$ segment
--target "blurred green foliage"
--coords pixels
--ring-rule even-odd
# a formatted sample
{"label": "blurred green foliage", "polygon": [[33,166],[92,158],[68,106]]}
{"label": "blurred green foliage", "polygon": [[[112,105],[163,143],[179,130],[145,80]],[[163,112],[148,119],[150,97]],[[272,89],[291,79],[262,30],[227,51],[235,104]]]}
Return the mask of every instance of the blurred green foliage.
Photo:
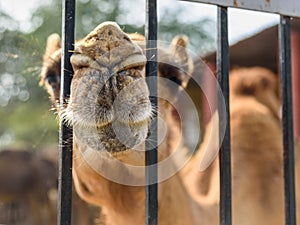
{"label": "blurred green foliage", "polygon": [[[47,36],[52,33],[61,33],[61,0],[54,0],[40,3],[39,7],[32,13],[30,32],[22,32],[17,22],[10,16],[0,11],[0,131],[0,149],[6,146],[25,147],[38,149],[57,142],[58,125],[54,113],[50,110],[51,106],[47,93],[43,88],[38,86],[43,54]],[[83,37],[92,30],[95,26],[104,21],[114,21],[118,22],[124,31],[130,33],[135,32],[144,33],[145,9],[144,0],[112,0],[108,1],[100,0],[77,0],[76,23],[76,38],[79,39]],[[206,19],[193,21],[192,23],[182,20],[185,12],[180,6],[175,7],[171,6],[167,9],[160,10],[159,37],[165,41],[171,41],[172,37],[177,34],[182,33],[186,34],[190,39],[193,51],[200,55],[200,52],[211,50],[214,43],[214,29],[212,29],[212,21]]]}

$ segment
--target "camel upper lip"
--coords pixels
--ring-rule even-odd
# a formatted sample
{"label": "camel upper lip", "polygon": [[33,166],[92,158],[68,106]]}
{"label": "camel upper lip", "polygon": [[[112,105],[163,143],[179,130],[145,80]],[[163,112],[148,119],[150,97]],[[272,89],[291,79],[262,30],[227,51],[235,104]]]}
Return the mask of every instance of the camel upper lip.
{"label": "camel upper lip", "polygon": [[134,67],[141,66],[145,66],[145,65],[147,61],[146,57],[142,54],[138,54],[136,53],[129,56],[124,60],[122,60],[114,65],[114,72],[119,72],[119,71]]}
{"label": "camel upper lip", "polygon": [[146,57],[143,54],[139,53],[134,53],[126,57],[126,59],[120,59],[117,61],[112,62],[108,64],[103,61],[101,57],[96,59],[96,60],[82,53],[74,53],[71,57],[71,61],[74,70],[84,67],[89,67],[93,69],[100,70],[104,67],[109,69],[113,72],[117,72],[134,67],[141,66],[145,66],[145,65],[147,61]]}

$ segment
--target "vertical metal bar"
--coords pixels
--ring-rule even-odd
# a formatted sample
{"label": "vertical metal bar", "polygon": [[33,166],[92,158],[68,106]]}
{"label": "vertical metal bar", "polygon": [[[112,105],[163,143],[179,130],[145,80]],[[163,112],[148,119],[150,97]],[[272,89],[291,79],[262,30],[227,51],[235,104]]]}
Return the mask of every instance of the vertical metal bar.
{"label": "vertical metal bar", "polygon": [[[61,119],[60,121],[59,140],[59,158],[58,201],[58,206],[57,225],[71,225],[72,201],[72,133],[72,128],[66,126],[65,121]],[[70,86],[73,72],[72,67],[70,61],[71,52],[69,51],[74,49],[74,41],[75,19],[75,0],[62,0],[62,17],[63,21],[62,28],[62,43],[61,74],[61,82],[60,105],[60,109],[62,110],[67,102],[70,95]]]}
{"label": "vertical metal bar", "polygon": [[228,23],[227,8],[218,6],[218,12],[217,25],[218,35],[217,42],[218,40],[217,53],[217,69],[218,81],[222,91],[224,97],[226,109],[224,111],[220,111],[221,107],[219,103],[219,123],[220,131],[222,126],[226,123],[226,127],[225,134],[223,142],[220,136],[220,141],[222,141],[219,156],[220,160],[220,225],[232,225],[231,200],[231,167],[230,144],[230,125],[229,102],[229,69],[230,65],[229,58],[228,31]]}
{"label": "vertical metal bar", "polygon": [[285,200],[286,225],[296,225],[296,215],[295,194],[294,159],[294,147],[293,120],[293,116],[292,109],[293,111],[292,100],[292,92],[291,69],[291,57],[290,34],[290,17],[281,16],[280,20],[279,29],[279,39],[280,61],[280,76],[281,82],[282,104],[282,118],[283,140],[283,144],[284,150],[283,154],[284,158],[284,178]]}
{"label": "vertical metal bar", "polygon": [[[145,163],[146,167],[145,172],[145,176],[147,184],[145,188],[145,225],[157,225],[158,221],[158,211],[157,188],[158,171],[157,168],[157,148],[158,144],[157,139],[157,114],[155,114],[151,121],[148,137],[146,144]],[[145,34],[147,42],[146,45],[146,52],[147,60],[146,71],[147,81],[151,96],[150,97],[152,106],[156,109],[158,108],[157,93],[157,71],[158,67],[157,62],[157,4],[156,0],[146,0],[146,19]]]}

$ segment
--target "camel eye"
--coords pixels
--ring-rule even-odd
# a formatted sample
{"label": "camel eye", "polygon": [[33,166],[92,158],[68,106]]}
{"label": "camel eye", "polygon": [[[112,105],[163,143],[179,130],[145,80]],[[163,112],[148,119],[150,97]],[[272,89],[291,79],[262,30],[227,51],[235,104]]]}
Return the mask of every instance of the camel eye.
{"label": "camel eye", "polygon": [[124,66],[121,68],[120,68],[118,72],[120,73],[124,71],[131,70],[137,70],[142,71],[144,69],[145,65],[145,64],[143,61],[142,63],[138,63],[130,64],[126,66]]}
{"label": "camel eye", "polygon": [[57,82],[57,77],[55,73],[51,72],[49,73],[48,73],[45,80],[46,80],[46,82],[52,86],[56,84]]}
{"label": "camel eye", "polygon": [[182,80],[180,80],[177,76],[174,76],[170,77],[170,80],[174,82],[180,86],[181,84],[182,86]]}
{"label": "camel eye", "polygon": [[130,69],[139,70],[141,71],[142,69],[143,71],[144,65],[138,65],[140,66],[135,66],[130,68]]}

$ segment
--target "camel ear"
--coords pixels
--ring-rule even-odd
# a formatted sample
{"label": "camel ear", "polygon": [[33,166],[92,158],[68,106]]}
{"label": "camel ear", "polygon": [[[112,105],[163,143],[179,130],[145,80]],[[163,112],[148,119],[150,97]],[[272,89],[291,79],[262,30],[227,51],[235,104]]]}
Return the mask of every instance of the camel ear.
{"label": "camel ear", "polygon": [[43,59],[43,64],[40,77],[41,79],[39,83],[40,86],[45,86],[47,90],[50,95],[52,102],[55,103],[57,102],[59,98],[60,86],[60,73],[61,51],[61,40],[59,35],[54,33],[50,35],[47,39],[47,41],[45,53]]}
{"label": "camel ear", "polygon": [[54,52],[61,48],[61,40],[60,36],[56,33],[52,33],[54,34],[49,35],[47,39],[47,41],[45,53],[44,57],[45,57],[49,58]]}
{"label": "camel ear", "polygon": [[193,69],[193,62],[188,53],[187,47],[188,45],[188,38],[185,36],[176,36],[171,43],[168,51],[164,51],[164,49],[160,49],[158,56],[159,58],[158,70],[161,77],[166,79],[160,79],[161,85],[159,86],[163,87],[164,95],[168,97],[165,98],[173,101],[176,101],[179,93],[186,87],[189,80],[191,76]]}
{"label": "camel ear", "polygon": [[178,64],[179,69],[183,72],[183,76],[181,78],[181,86],[185,88],[193,71],[194,67],[193,61],[189,55],[188,50],[188,43],[189,45],[188,37],[184,35],[178,35],[173,38],[173,39],[170,46],[171,52],[174,58],[176,64]]}
{"label": "camel ear", "polygon": [[251,68],[241,68],[233,70],[230,73],[230,81],[231,89],[232,93],[239,95],[256,95],[259,91],[259,93],[267,91],[267,92],[272,91],[276,92],[277,88],[275,77],[277,77],[272,72],[264,68],[258,67],[253,67]]}

